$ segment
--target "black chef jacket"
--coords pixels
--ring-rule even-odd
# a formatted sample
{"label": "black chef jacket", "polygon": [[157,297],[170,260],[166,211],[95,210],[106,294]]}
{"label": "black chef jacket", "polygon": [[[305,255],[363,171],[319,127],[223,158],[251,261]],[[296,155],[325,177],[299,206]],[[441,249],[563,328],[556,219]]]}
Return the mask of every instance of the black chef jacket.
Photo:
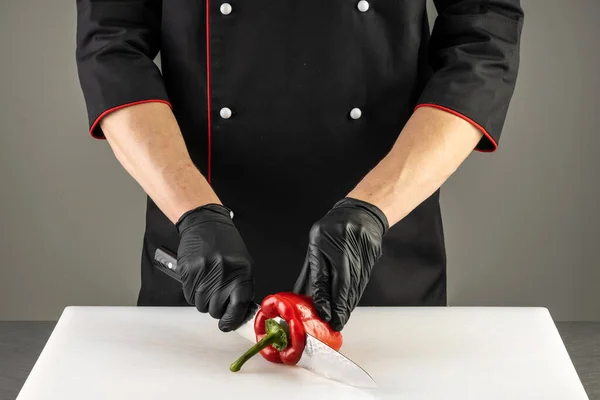
{"label": "black chef jacket", "polygon": [[[496,149],[517,76],[523,13],[518,0],[436,0],[438,16],[430,35],[424,0],[78,0],[77,59],[80,81],[88,109],[91,136],[103,139],[100,118],[117,109],[145,102],[169,103],[179,124],[193,161],[206,177],[224,204],[234,211],[234,220],[253,258],[257,302],[270,293],[291,290],[305,258],[310,227],[343,197],[388,153],[415,108],[436,107],[468,120],[484,134],[476,150],[490,152]],[[382,258],[377,262],[360,305],[446,305],[446,261],[438,191],[392,228],[384,238]],[[185,305],[181,286],[151,266],[156,247],[178,248],[178,231],[152,201],[148,198],[142,260],[142,282],[138,305]],[[162,71],[152,62],[160,50]]]}

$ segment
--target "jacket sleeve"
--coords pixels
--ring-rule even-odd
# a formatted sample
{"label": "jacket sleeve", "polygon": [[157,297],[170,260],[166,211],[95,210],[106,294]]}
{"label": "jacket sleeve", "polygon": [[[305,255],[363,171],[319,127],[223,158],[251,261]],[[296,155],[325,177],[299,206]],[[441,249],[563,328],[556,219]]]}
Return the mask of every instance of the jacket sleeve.
{"label": "jacket sleeve", "polygon": [[417,108],[427,106],[438,108],[452,113],[470,122],[484,134],[475,150],[491,152],[496,150],[516,81],[519,64],[519,48],[524,15],[519,0],[434,0],[438,13],[428,46],[428,59],[432,74],[418,101]]}
{"label": "jacket sleeve", "polygon": [[99,121],[110,112],[132,105],[148,102],[161,102],[170,105],[160,71],[153,61],[159,51],[162,0],[77,0],[77,38],[76,57],[79,79],[87,107],[90,133],[93,137],[101,139],[105,137],[99,126]]}

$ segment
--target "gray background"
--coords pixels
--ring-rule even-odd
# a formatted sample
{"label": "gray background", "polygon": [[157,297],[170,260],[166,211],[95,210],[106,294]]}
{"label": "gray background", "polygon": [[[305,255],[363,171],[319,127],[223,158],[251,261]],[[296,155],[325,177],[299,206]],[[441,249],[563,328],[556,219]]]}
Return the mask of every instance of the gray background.
{"label": "gray background", "polygon": [[[449,261],[449,301],[451,305],[547,306],[556,320],[600,320],[600,271],[597,255],[600,212],[597,174],[600,170],[600,159],[595,153],[600,146],[599,73],[600,3],[596,0],[522,0],[526,15],[522,46],[522,64],[518,84],[497,154],[473,154],[444,187],[442,199]],[[137,296],[145,198],[143,192],[118,164],[106,143],[89,139],[85,111],[74,62],[75,1],[71,0],[1,0],[0,5],[0,249],[0,320],[55,320],[66,305],[133,305]]]}

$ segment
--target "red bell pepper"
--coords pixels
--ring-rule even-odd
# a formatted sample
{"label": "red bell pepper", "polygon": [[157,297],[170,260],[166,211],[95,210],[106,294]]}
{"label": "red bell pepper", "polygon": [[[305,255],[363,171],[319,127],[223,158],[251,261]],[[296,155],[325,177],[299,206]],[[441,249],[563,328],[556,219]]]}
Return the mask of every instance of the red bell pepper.
{"label": "red bell pepper", "polygon": [[[328,323],[321,320],[318,316],[310,297],[293,293],[286,292],[268,296],[263,301],[260,309],[255,318],[254,325],[257,343],[231,365],[230,369],[235,372],[240,370],[242,365],[253,356],[260,352],[265,359],[271,362],[289,365],[295,365],[300,359],[305,346],[307,333],[336,350],[340,349],[343,341],[341,333],[332,330]],[[279,324],[274,318],[280,317],[286,324]]]}

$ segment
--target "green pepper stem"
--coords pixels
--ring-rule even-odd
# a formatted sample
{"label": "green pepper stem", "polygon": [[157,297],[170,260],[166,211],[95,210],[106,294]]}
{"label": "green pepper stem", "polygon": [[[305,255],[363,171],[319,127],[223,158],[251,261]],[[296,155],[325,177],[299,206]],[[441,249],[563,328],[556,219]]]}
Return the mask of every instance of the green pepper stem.
{"label": "green pepper stem", "polygon": [[255,355],[265,348],[271,345],[280,351],[286,348],[288,343],[287,333],[282,326],[273,319],[270,319],[265,322],[266,328],[266,335],[258,342],[248,350],[234,362],[230,366],[230,370],[233,372],[238,372],[244,364],[246,362]]}

